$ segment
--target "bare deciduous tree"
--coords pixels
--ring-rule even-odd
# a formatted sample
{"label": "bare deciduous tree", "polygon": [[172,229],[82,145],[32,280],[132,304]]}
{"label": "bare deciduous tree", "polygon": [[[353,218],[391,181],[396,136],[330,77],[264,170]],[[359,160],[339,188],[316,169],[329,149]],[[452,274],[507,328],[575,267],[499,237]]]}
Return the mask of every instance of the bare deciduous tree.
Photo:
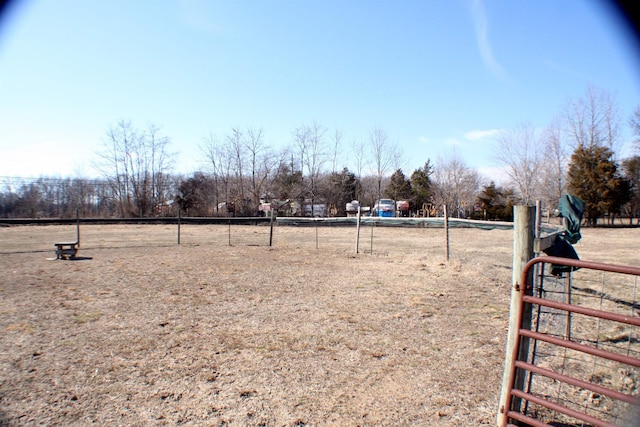
{"label": "bare deciduous tree", "polygon": [[162,202],[161,198],[165,193],[163,189],[165,177],[169,174],[172,166],[172,156],[168,151],[170,142],[169,138],[160,134],[159,128],[151,124],[142,132],[136,129],[128,122],[121,120],[118,124],[109,128],[101,150],[98,154],[96,166],[103,174],[111,186],[120,216],[136,215],[143,216],[153,214],[157,205]]}
{"label": "bare deciduous tree", "polygon": [[160,133],[160,128],[151,123],[147,127],[145,140],[146,150],[150,154],[145,163],[145,169],[149,170],[150,176],[151,206],[154,208],[163,204],[167,199],[168,195],[165,190],[169,184],[169,177],[168,172],[173,162],[171,154],[167,151],[170,144],[170,139]]}
{"label": "bare deciduous tree", "polygon": [[377,181],[377,190],[376,199],[380,199],[382,191],[382,180],[394,165],[396,165],[400,156],[398,148],[396,144],[391,142],[387,134],[382,128],[376,126],[370,131],[369,140],[374,170]]}
{"label": "bare deciduous tree", "polygon": [[480,186],[480,178],[477,171],[468,167],[458,152],[454,150],[447,157],[439,158],[434,169],[433,178],[433,186],[435,203],[439,206],[446,205],[448,210],[451,215],[459,217],[463,215],[468,209],[472,207],[476,199]]}
{"label": "bare deciduous tree", "polygon": [[543,163],[540,171],[541,183],[541,197],[546,200],[548,207],[554,208],[563,194],[565,193],[567,183],[568,157],[565,143],[559,119],[554,119],[547,127],[544,131],[542,137],[544,149],[543,154]]}
{"label": "bare deciduous tree", "polygon": [[244,165],[246,152],[245,151],[246,146],[244,143],[244,136],[242,132],[239,128],[231,128],[231,134],[227,135],[226,139],[226,143],[233,162],[233,171],[235,175],[235,182],[234,197],[242,204],[245,199],[244,173],[245,169]]}
{"label": "bare deciduous tree", "polygon": [[640,152],[640,105],[636,107],[636,108],[631,117],[629,121],[629,125],[633,134],[635,138],[634,142],[637,152]]}
{"label": "bare deciduous tree", "polygon": [[341,130],[336,129],[333,135],[333,141],[332,164],[332,173],[337,173],[337,163],[340,153],[342,147],[343,133]]}
{"label": "bare deciduous tree", "polygon": [[571,100],[564,109],[564,114],[567,126],[567,133],[572,150],[582,147],[586,148],[605,147],[616,155],[619,149],[619,137],[620,117],[614,97],[607,92],[589,84],[584,97]]}
{"label": "bare deciduous tree", "polygon": [[273,171],[277,166],[278,162],[272,152],[270,148],[264,141],[262,128],[257,129],[249,128],[247,134],[246,148],[249,156],[249,166],[251,170],[251,183],[250,192],[253,204],[256,211],[260,202],[260,199],[267,185],[267,181]]}
{"label": "bare deciduous tree", "polygon": [[522,202],[527,205],[532,203],[535,199],[536,193],[539,189],[540,176],[539,175],[541,167],[543,163],[543,147],[540,139],[536,137],[534,127],[530,124],[521,124],[513,130],[503,131],[499,134],[498,139],[496,158],[501,165],[511,181],[510,183],[517,188]]}
{"label": "bare deciduous tree", "polygon": [[298,128],[294,132],[294,142],[300,156],[300,161],[301,169],[308,180],[308,184],[306,189],[313,203],[318,194],[318,185],[323,166],[327,159],[327,155],[324,136],[326,132],[326,128],[315,121],[310,125],[304,125]]}
{"label": "bare deciduous tree", "polygon": [[213,182],[213,204],[215,207],[215,212],[218,213],[223,204],[229,197],[229,190],[231,163],[229,153],[225,146],[216,135],[210,132],[208,136],[203,138],[200,148],[206,159],[210,167],[210,171]]}
{"label": "bare deciduous tree", "polygon": [[[359,139],[354,139],[352,143],[352,149],[353,157],[355,162],[356,176],[358,180],[362,180],[362,174],[366,161],[366,145],[363,140]],[[361,198],[360,190],[357,195],[357,198]]]}

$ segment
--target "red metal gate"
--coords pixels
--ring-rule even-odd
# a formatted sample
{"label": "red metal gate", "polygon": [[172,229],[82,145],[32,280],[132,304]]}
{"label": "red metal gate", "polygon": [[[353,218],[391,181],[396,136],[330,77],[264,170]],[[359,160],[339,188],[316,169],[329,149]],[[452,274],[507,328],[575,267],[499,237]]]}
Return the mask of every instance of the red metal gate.
{"label": "red metal gate", "polygon": [[[552,257],[540,257],[529,262],[524,269],[520,283],[526,285],[520,293],[517,340],[512,357],[504,425],[512,426],[516,423],[532,426],[600,426],[635,425],[640,416],[640,268]],[[550,275],[544,271],[552,266],[565,266],[567,271]],[[528,283],[527,277],[534,277],[533,283]]]}

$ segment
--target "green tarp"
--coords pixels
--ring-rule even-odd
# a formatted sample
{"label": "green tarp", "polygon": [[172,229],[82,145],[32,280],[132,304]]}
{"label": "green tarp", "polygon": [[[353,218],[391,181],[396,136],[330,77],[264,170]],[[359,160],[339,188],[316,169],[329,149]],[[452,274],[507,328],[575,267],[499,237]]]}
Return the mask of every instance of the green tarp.
{"label": "green tarp", "polygon": [[[569,195],[565,195],[560,198],[558,209],[561,217],[565,218],[565,232],[557,237],[552,245],[544,251],[547,255],[575,259],[580,259],[573,245],[581,239],[580,228],[584,212],[584,202],[575,196]],[[568,266],[552,265],[551,273],[557,276],[563,273],[575,270]]]}

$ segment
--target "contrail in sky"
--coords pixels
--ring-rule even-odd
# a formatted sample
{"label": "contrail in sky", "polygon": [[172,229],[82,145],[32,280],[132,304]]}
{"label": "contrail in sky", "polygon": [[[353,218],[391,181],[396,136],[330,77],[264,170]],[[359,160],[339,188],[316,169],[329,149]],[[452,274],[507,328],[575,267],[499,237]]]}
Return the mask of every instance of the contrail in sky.
{"label": "contrail in sky", "polygon": [[488,35],[489,25],[485,10],[484,4],[482,0],[472,0],[471,10],[474,21],[476,33],[476,38],[481,57],[486,66],[495,74],[499,76],[504,77],[506,74],[503,68],[495,59]]}

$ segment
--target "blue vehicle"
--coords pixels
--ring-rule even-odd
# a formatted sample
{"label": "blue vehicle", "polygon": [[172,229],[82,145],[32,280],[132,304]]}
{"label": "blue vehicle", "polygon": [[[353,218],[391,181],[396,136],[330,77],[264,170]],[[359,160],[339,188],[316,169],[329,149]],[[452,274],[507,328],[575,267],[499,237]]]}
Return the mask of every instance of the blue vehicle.
{"label": "blue vehicle", "polygon": [[394,217],[396,208],[395,201],[391,199],[379,199],[375,204],[373,210],[373,216],[386,217]]}

